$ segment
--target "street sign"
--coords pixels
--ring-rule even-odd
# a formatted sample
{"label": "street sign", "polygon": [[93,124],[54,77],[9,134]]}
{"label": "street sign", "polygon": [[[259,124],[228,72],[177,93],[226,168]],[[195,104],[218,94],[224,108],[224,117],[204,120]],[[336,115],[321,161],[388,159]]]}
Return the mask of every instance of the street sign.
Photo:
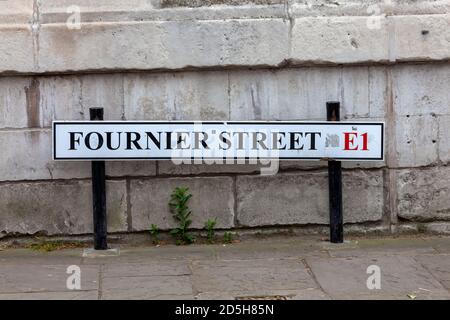
{"label": "street sign", "polygon": [[384,159],[384,122],[308,122],[286,121],[231,121],[227,122],[215,121],[196,122],[192,121],[53,121],[53,160],[159,160],[182,159],[252,159],[345,160],[367,161]]}

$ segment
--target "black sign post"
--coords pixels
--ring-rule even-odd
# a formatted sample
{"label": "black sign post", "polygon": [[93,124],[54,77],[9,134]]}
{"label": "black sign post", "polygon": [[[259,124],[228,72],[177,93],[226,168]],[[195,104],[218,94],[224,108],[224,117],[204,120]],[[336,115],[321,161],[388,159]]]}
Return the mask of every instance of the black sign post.
{"label": "black sign post", "polygon": [[[105,171],[105,161],[92,161],[92,179],[93,201],[93,211],[94,233],[94,250],[107,250],[107,230],[106,207],[106,194]],[[103,116],[104,112],[103,108],[90,108],[90,120],[103,120]]]}
{"label": "black sign post", "polygon": [[[341,161],[328,161],[329,196],[330,216],[330,242],[335,243],[343,243],[343,223],[342,200],[342,176]],[[327,102],[326,106],[327,110],[327,121],[340,121],[340,102]]]}

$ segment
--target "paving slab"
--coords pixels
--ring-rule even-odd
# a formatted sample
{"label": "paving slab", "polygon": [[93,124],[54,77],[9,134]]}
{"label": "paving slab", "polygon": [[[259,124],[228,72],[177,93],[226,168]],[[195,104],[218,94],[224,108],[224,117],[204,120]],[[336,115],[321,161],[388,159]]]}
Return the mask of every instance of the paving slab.
{"label": "paving slab", "polygon": [[101,299],[107,300],[112,299],[168,299],[170,296],[173,299],[184,299],[190,296],[193,300],[193,293],[190,276],[183,275],[181,276],[151,276],[143,277],[139,276],[131,277],[105,277],[102,281]]}
{"label": "paving slab", "polygon": [[442,253],[449,253],[450,255],[450,237],[427,237],[423,239],[425,240],[424,241],[433,247],[437,252]]}
{"label": "paving slab", "polygon": [[416,257],[416,260],[430,272],[447,290],[450,290],[450,254],[440,254],[438,255],[428,255],[420,256]]}
{"label": "paving slab", "polygon": [[[450,299],[450,293],[424,268],[412,257],[404,256],[377,256],[379,257],[337,258],[311,258],[306,260],[316,278],[319,283],[325,292],[335,299],[408,299],[408,294],[416,296],[419,299]],[[367,289],[367,283],[368,277],[372,275],[367,273],[367,268],[372,265],[379,266],[381,274],[381,289]]]}
{"label": "paving slab", "polygon": [[[67,268],[70,265],[48,265],[26,264],[0,264],[0,293],[42,292],[47,291],[55,292],[66,291],[70,291],[66,286],[67,279],[72,273],[67,274]],[[98,267],[94,266],[83,266],[81,269],[81,290],[96,290],[98,286]]]}
{"label": "paving slab", "polygon": [[282,260],[258,259],[256,260],[239,260],[217,261],[195,261],[192,263],[193,281],[194,290],[200,293],[205,292],[211,293],[216,292],[222,293],[226,292],[232,295],[247,293],[245,295],[268,295],[275,290],[294,290],[317,289],[318,287],[301,260]]}
{"label": "paving slab", "polygon": [[143,263],[127,263],[111,264],[105,265],[102,269],[102,273],[103,277],[116,277],[149,276],[171,276],[190,275],[191,273],[189,268],[188,261],[174,260],[175,261],[161,260],[147,260]]}

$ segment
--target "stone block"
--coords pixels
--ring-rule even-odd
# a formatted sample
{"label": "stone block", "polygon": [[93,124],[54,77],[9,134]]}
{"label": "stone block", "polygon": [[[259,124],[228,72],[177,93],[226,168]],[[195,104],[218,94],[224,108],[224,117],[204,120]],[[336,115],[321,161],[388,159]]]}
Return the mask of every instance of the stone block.
{"label": "stone block", "polygon": [[237,260],[220,261],[196,261],[192,264],[193,274],[192,279],[194,287],[199,291],[205,293],[211,293],[226,292],[230,294],[246,296],[265,295],[274,295],[269,292],[280,290],[301,290],[317,288],[317,285],[301,261],[294,259],[279,260],[275,259],[265,259]]}
{"label": "stone block", "polygon": [[33,6],[34,0],[21,0],[9,1],[0,1],[0,21],[4,24],[27,24],[32,19],[33,13]]}
{"label": "stone block", "polygon": [[[423,232],[431,234],[440,235],[446,235],[446,236],[450,235],[450,222],[432,222],[430,223],[425,223],[420,226],[420,231]],[[449,284],[450,286],[450,281]]]}
{"label": "stone block", "polygon": [[[375,254],[366,257],[340,258],[307,258],[307,262],[321,287],[326,292],[334,299],[408,299],[408,294],[413,294],[417,296],[417,299],[449,299],[450,295],[440,282],[422,266],[415,261],[413,257],[403,256],[383,256]],[[371,290],[366,286],[368,277],[367,268],[372,265],[380,266],[381,274],[381,288],[377,290]]]}
{"label": "stone block", "polygon": [[438,144],[439,160],[445,163],[449,163],[450,161],[450,115],[446,116],[439,116],[438,119],[439,130],[438,137]]}
{"label": "stone block", "polygon": [[38,87],[40,99],[39,103],[40,107],[39,122],[41,127],[51,127],[53,120],[82,120],[89,119],[89,111],[84,108],[81,97],[82,85],[81,77],[72,75],[70,76],[63,76],[43,77],[38,79]]}
{"label": "stone block", "polygon": [[168,204],[170,200],[170,196],[175,187],[188,187],[190,192],[193,196],[187,205],[192,211],[191,219],[193,222],[191,227],[199,229],[203,228],[207,219],[217,219],[217,228],[230,228],[234,226],[234,204],[233,179],[229,177],[197,177],[195,178],[165,178],[138,180],[131,180],[130,189],[130,195],[132,222],[132,229],[136,231],[149,230],[151,224],[156,224],[161,230],[167,230],[176,227],[177,223],[169,210]]}
{"label": "stone block", "polygon": [[[61,299],[68,299],[68,293],[76,293],[67,288],[67,279],[69,275],[66,272],[69,265],[49,265],[45,264],[43,265],[22,263],[10,265],[4,263],[0,267],[0,271],[2,275],[0,279],[0,297],[5,294],[21,294],[17,298],[27,299],[27,293],[35,293],[29,299],[38,298],[37,292],[41,292],[40,299],[45,299],[45,293],[54,292],[61,294]],[[80,283],[81,289],[77,295],[71,296],[74,298],[81,298],[82,293],[87,294],[86,290],[97,290],[98,286],[98,280],[99,266],[89,266],[83,265],[81,268],[81,275]],[[5,296],[7,299],[12,297]]]}
{"label": "stone block", "polygon": [[394,24],[395,52],[396,60],[401,61],[420,60],[424,61],[437,60],[445,60],[449,58],[450,52],[450,36],[448,32],[450,25],[450,18],[448,14],[435,14],[431,15],[416,15],[394,16],[389,17],[390,22]]}
{"label": "stone block", "polygon": [[126,75],[124,80],[125,112],[126,120],[227,120],[229,116],[228,87],[228,77],[226,72],[204,72],[198,73],[186,72],[188,73],[164,74],[132,74]]}
{"label": "stone block", "polygon": [[371,118],[384,118],[386,115],[387,106],[388,102],[388,67],[369,67],[369,114]]}
{"label": "stone block", "polygon": [[96,107],[104,108],[104,116],[105,120],[124,120],[124,86],[123,84],[124,74],[110,74],[104,75],[100,74],[98,75],[86,75],[80,77],[81,87],[81,102],[83,109],[84,119],[89,121],[89,108]]}
{"label": "stone block", "polygon": [[29,104],[30,97],[27,93],[27,89],[30,85],[30,79],[25,77],[1,77],[0,82],[0,128],[24,128],[29,126],[28,115],[33,113],[34,110],[30,108],[33,104]]}
{"label": "stone block", "polygon": [[[398,167],[413,167],[429,165],[436,162],[438,158],[438,121],[436,116],[430,115],[419,115],[417,116],[398,116],[395,122],[395,131],[396,153],[395,160]],[[386,142],[389,144],[389,137],[387,137],[388,141]]]}
{"label": "stone block", "polygon": [[[0,235],[17,234],[33,234],[40,233],[48,235],[66,234],[84,234],[93,232],[92,209],[92,190],[91,183],[87,181],[73,181],[67,182],[6,183],[0,185]],[[126,185],[124,181],[107,181],[107,194],[108,232],[122,232],[127,231],[126,198]]]}
{"label": "stone block", "polygon": [[291,35],[292,33],[290,59],[295,63],[345,63],[368,62],[381,62],[388,61],[389,43],[389,39],[387,23],[386,19],[381,19],[378,28],[370,27],[370,20],[366,17],[352,17],[348,16],[342,17],[335,16],[333,17],[310,17],[296,18],[292,28]]}
{"label": "stone block", "polygon": [[177,69],[189,67],[205,67],[235,65],[277,65],[286,58],[288,49],[288,23],[282,19],[235,19],[226,21],[218,20],[145,21],[139,22],[105,23],[97,22],[82,24],[80,29],[68,29],[65,24],[47,24],[41,26],[39,37],[39,71],[44,72],[70,70],[74,71],[89,70],[121,70]]}
{"label": "stone block", "polygon": [[2,24],[0,27],[0,73],[4,73],[31,72],[35,71],[35,63],[33,37],[30,24]]}
{"label": "stone block", "polygon": [[286,69],[278,71],[270,71],[266,70],[246,72],[242,71],[230,72],[230,120],[326,120],[326,101],[337,101],[340,95],[340,76],[341,72],[339,68],[309,68],[307,69]]}
{"label": "stone block", "polygon": [[[315,224],[329,224],[329,216],[328,180],[325,172],[321,171],[315,172],[305,172],[286,173],[268,177],[256,176],[241,176],[237,178],[237,218],[240,225],[250,227],[272,225]],[[350,223],[381,220],[383,212],[383,177],[381,171],[364,171],[356,170],[343,173],[343,196],[344,222]]]}
{"label": "stone block", "polygon": [[421,221],[444,220],[450,220],[450,168],[444,166],[419,169],[407,169],[398,171],[397,191],[398,205],[397,210],[398,216],[406,220]]}
{"label": "stone block", "polygon": [[39,104],[40,110],[40,120],[37,120],[41,127],[50,127],[53,120],[90,120],[89,108],[94,107],[100,107],[104,108],[104,120],[120,120],[124,118],[123,87],[123,75],[87,75],[85,76],[55,76],[38,78],[38,90],[40,98]]}
{"label": "stone block", "polygon": [[193,290],[191,281],[189,276],[184,275],[178,276],[173,276],[161,275],[163,276],[129,277],[116,277],[112,278],[106,277],[103,281],[102,289],[103,289],[102,299],[107,300],[119,300],[124,299],[128,300],[179,299],[184,300],[189,299],[193,299]]}
{"label": "stone block", "polygon": [[399,65],[392,68],[394,107],[394,112],[398,115],[406,116],[407,115],[424,115],[429,114],[450,115],[450,90],[448,90],[448,83],[450,83],[450,65]]}

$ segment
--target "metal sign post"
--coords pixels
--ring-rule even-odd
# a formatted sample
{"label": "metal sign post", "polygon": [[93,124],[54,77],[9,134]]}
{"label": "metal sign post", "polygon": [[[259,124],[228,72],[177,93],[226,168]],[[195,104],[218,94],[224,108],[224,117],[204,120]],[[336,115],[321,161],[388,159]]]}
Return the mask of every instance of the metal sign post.
{"label": "metal sign post", "polygon": [[[328,162],[329,197],[330,223],[330,242],[335,243],[343,243],[343,223],[342,200],[342,175],[341,162],[339,161],[332,160]],[[327,102],[326,106],[327,110],[327,121],[340,121],[340,102]]]}
{"label": "metal sign post", "polygon": [[[94,250],[107,250],[107,230],[106,207],[106,194],[105,171],[105,161],[92,161],[92,178],[93,200],[93,212],[94,234]],[[103,108],[90,108],[90,120],[103,120],[103,116],[104,112]]]}

